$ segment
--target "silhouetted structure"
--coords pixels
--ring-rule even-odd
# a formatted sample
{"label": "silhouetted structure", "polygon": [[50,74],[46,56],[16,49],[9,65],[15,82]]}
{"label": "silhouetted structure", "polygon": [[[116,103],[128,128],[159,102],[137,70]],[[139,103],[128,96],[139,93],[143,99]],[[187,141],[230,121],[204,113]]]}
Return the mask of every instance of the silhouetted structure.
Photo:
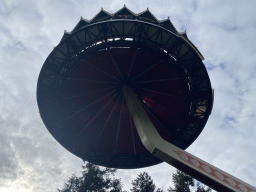
{"label": "silhouetted structure", "polygon": [[169,19],[159,21],[149,10],[136,14],[124,6],[124,7],[112,15],[102,9],[96,16],[89,21],[82,18],[70,33],[65,32],[60,42],[46,59],[39,76],[37,90],[37,98],[40,114],[45,125],[54,138],[69,151],[84,160],[103,166],[119,168],[139,168],[161,163],[162,161],[148,152],[141,142],[125,101],[122,91],[123,86],[129,86],[138,96],[140,101],[162,138],[179,147],[185,149],[196,139],[203,129],[211,112],[213,101],[213,94],[209,78],[205,67],[202,62],[203,57],[198,50],[189,40],[185,32],[181,33],[177,31]]}
{"label": "silhouetted structure", "polygon": [[202,62],[203,57],[197,49],[188,39],[186,33],[179,33],[168,19],[159,22],[149,10],[136,15],[125,6],[112,15],[102,9],[91,21],[81,19],[71,33],[65,32],[62,39],[45,61],[39,76],[37,90],[37,99],[41,117],[49,131],[59,143],[72,153],[86,161],[107,167],[124,168],[136,168],[150,166],[164,161],[194,177],[217,191],[255,192],[256,188],[240,180],[185,151],[184,150],[196,139],[203,129],[211,112],[213,103],[213,93],[206,69]]}

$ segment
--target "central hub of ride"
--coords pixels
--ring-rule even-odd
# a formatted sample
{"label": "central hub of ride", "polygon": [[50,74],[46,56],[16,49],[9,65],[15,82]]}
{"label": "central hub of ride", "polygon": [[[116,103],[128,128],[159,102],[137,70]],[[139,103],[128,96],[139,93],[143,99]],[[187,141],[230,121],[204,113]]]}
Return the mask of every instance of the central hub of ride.
{"label": "central hub of ride", "polygon": [[118,92],[122,92],[123,88],[126,87],[131,87],[132,88],[133,87],[133,83],[128,79],[121,79],[120,82],[118,82],[117,88]]}

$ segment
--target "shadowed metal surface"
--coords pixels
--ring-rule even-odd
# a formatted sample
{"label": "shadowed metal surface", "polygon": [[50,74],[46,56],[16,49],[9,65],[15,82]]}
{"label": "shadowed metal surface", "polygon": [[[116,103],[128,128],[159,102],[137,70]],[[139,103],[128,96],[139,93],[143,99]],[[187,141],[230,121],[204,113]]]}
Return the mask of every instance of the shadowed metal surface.
{"label": "shadowed metal surface", "polygon": [[[167,28],[139,18],[142,14],[124,19],[121,15],[115,14],[103,21],[99,21],[100,15],[105,18],[104,13],[100,13],[90,22],[84,23],[84,26],[75,28],[72,33],[64,37],[60,43],[47,58],[40,73],[37,90],[37,99],[41,117],[47,128],[57,141],[72,153],[86,161],[109,167],[126,168],[134,168],[150,166],[162,162],[147,151],[141,142],[130,115],[122,93],[123,86],[130,86],[138,96],[145,109],[160,135],[166,140],[183,149],[187,148],[198,136],[204,127],[210,113],[212,105],[212,91],[208,75],[201,60],[202,56],[189,40],[182,34],[175,33]],[[154,19],[145,12],[148,18]]]}

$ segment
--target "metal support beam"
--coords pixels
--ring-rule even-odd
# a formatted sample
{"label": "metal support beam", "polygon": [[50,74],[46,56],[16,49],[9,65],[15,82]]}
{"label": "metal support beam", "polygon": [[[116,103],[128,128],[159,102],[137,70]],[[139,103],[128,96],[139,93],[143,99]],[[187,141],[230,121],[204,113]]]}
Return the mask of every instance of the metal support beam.
{"label": "metal support beam", "polygon": [[137,130],[139,134],[141,140],[143,144],[147,149],[147,150],[155,156],[180,170],[190,175],[215,190],[222,192],[227,192],[231,191],[240,192],[256,192],[256,188],[244,182],[221,170],[204,161],[181,149],[164,140],[159,134],[144,109],[136,94],[132,90],[131,88],[125,86],[123,89],[123,93],[131,114]]}

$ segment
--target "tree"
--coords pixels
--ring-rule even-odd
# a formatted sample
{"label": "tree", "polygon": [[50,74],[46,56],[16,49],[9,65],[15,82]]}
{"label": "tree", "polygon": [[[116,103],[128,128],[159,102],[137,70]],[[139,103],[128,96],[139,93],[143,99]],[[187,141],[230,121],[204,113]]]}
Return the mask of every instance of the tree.
{"label": "tree", "polygon": [[[173,189],[170,187],[169,186],[168,192],[190,192],[190,186],[194,186],[195,184],[195,179],[181,171],[177,170],[177,172],[173,174],[173,178],[172,179],[174,183],[175,188]],[[197,181],[197,187],[195,191],[196,192],[211,192],[212,190],[212,189],[208,187],[206,189],[206,186]]]}
{"label": "tree", "polygon": [[112,174],[113,176],[116,171],[116,169],[104,168],[106,169],[100,169],[99,166],[95,165],[91,163],[88,163],[84,166],[82,166],[83,170],[82,173],[82,177],[76,177],[74,173],[65,184],[63,189],[61,190],[58,189],[58,192],[108,192],[106,191],[113,192],[121,192],[122,190],[122,184],[120,179],[115,179],[110,177]]}
{"label": "tree", "polygon": [[[103,169],[98,166],[88,162],[85,166],[82,166],[83,169],[81,177],[77,177],[76,174],[73,174],[64,185],[63,189],[61,190],[58,189],[58,192],[122,192],[122,187],[123,187],[121,179],[112,178],[117,170],[116,169],[106,168]],[[177,172],[172,175],[172,179],[174,183],[174,189],[169,186],[168,192],[190,192],[190,187],[194,186],[196,181],[196,189],[192,190],[195,192],[211,192],[212,189],[200,183],[190,176],[186,174],[181,171],[177,170]],[[132,187],[131,192],[165,192],[159,188],[156,189],[156,185],[154,184],[153,179],[149,176],[147,172],[143,172],[138,174],[136,178],[132,182]]]}
{"label": "tree", "polygon": [[81,182],[79,178],[77,178],[77,177],[74,173],[64,185],[64,188],[61,190],[58,189],[58,192],[76,192],[78,191],[81,184],[80,184]]}
{"label": "tree", "polygon": [[196,192],[211,192],[212,190],[212,189],[208,187],[206,188],[207,187],[199,182],[197,182],[197,187]]}
{"label": "tree", "polygon": [[114,188],[109,191],[111,192],[121,192],[122,190],[122,186],[123,186],[121,182],[121,179],[116,179],[112,180],[112,186]]}
{"label": "tree", "polygon": [[172,179],[174,183],[174,187],[176,188],[172,189],[173,188],[169,187],[168,192],[190,192],[189,186],[194,186],[194,179],[190,176],[186,174],[181,171],[177,170],[177,172],[173,174],[173,178]]}
{"label": "tree", "polygon": [[154,192],[154,191],[156,187],[154,183],[153,184],[153,179],[151,179],[151,175],[150,177],[147,172],[142,172],[144,173],[139,173],[136,179],[132,181],[132,184],[133,186],[131,190],[133,192]]}

